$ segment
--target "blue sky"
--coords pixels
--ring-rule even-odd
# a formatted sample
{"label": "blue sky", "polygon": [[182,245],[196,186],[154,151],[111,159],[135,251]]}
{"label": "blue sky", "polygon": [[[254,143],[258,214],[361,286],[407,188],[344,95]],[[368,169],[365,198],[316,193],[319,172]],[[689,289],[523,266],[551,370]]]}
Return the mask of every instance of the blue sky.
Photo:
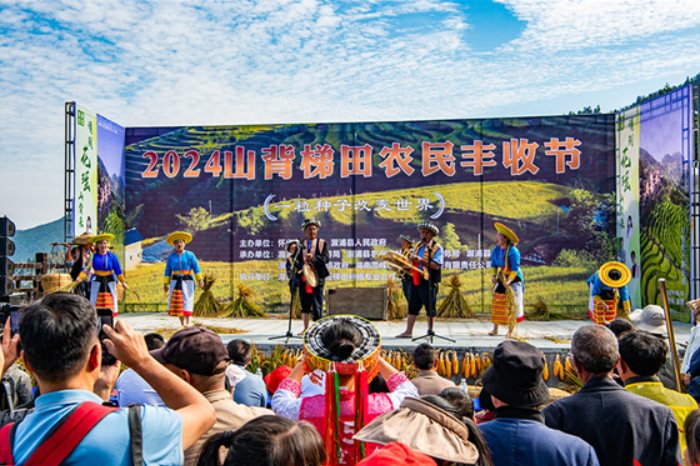
{"label": "blue sky", "polygon": [[591,105],[610,111],[633,102],[637,95],[653,92],[667,83],[675,84],[700,72],[700,2],[696,0],[439,0],[345,1],[311,0],[217,1],[74,0],[0,1],[0,214],[8,215],[21,229],[54,220],[63,214],[63,103],[72,99],[124,126],[151,126],[436,119],[559,114]]}

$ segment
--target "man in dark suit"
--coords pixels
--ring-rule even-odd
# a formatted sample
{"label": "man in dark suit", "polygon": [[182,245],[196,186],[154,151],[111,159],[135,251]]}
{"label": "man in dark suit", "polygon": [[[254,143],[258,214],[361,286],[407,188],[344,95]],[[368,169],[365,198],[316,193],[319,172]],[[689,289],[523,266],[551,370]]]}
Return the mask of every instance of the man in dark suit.
{"label": "man in dark suit", "polygon": [[574,366],[584,386],[577,393],[554,402],[542,410],[547,426],[580,437],[591,445],[595,450],[601,466],[614,466],[639,464],[643,466],[675,466],[682,464],[678,427],[673,412],[667,407],[626,390],[613,380],[612,373],[620,358],[617,339],[609,329],[599,325],[585,325],[575,332],[571,345]]}
{"label": "man in dark suit", "polygon": [[304,324],[304,329],[301,334],[305,332],[309,326],[311,316],[313,312],[313,321],[319,320],[323,315],[323,301],[325,278],[330,275],[326,266],[330,259],[327,242],[316,237],[321,226],[320,222],[314,219],[305,219],[301,226],[306,236],[301,245],[302,250],[297,256],[297,270],[302,270],[306,264],[317,279],[317,285],[313,286],[303,277],[300,286],[300,299],[302,307],[302,316]]}

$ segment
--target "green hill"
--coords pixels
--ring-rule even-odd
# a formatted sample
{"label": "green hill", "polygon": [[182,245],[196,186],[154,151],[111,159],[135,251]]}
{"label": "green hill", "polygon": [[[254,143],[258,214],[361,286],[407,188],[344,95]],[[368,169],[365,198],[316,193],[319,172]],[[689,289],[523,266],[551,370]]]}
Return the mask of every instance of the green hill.
{"label": "green hill", "polygon": [[17,230],[15,235],[12,239],[16,246],[15,253],[11,258],[14,263],[33,261],[35,260],[35,253],[40,252],[50,253],[52,248],[51,243],[56,242],[62,242],[64,237],[64,218],[60,218],[54,221],[25,230]]}

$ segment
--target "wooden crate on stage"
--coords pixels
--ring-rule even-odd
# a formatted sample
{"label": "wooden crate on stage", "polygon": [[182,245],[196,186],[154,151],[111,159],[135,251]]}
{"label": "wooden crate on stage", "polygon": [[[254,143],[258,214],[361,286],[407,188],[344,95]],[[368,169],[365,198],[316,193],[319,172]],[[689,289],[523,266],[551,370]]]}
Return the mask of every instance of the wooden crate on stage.
{"label": "wooden crate on stage", "polygon": [[341,288],[335,289],[331,288],[325,290],[325,302],[327,315],[337,315],[348,314],[363,317],[369,320],[387,320],[387,293],[385,288]]}

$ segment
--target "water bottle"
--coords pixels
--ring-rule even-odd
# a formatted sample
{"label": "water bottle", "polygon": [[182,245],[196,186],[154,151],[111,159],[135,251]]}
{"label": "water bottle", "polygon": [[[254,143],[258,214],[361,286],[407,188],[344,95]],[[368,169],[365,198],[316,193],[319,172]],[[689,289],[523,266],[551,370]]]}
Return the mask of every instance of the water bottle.
{"label": "water bottle", "polygon": [[256,371],[256,376],[257,376],[261,379],[263,379],[263,373],[261,368],[259,366],[258,369]]}
{"label": "water bottle", "polygon": [[466,379],[462,378],[461,381],[459,388],[462,391],[467,394],[469,393],[468,391],[468,387]]}

